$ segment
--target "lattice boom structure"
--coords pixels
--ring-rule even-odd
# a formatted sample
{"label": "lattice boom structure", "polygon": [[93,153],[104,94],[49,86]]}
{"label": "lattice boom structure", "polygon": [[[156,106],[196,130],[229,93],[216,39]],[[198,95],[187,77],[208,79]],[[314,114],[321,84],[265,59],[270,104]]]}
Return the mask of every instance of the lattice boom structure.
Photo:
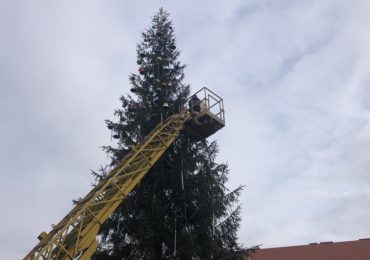
{"label": "lattice boom structure", "polygon": [[[52,230],[48,234],[44,232],[40,234],[39,238],[40,242],[25,256],[24,260],[35,259],[89,259],[91,255],[95,252],[97,246],[96,237],[102,224],[107,220],[114,211],[151,168],[173,142],[179,134],[181,130],[188,131],[193,134],[196,133],[198,138],[205,138],[212,134],[224,126],[224,117],[223,104],[221,104],[222,111],[217,114],[211,113],[209,109],[196,113],[191,113],[188,111],[170,116],[167,120],[160,124],[143,140],[135,146],[131,147],[131,150],[113,170],[101,181],[56,225],[52,226]],[[203,118],[205,113],[210,115],[215,121],[211,125],[209,121],[203,122],[198,118]],[[213,131],[209,131],[210,126],[214,127]],[[205,131],[205,125],[209,130]]]}

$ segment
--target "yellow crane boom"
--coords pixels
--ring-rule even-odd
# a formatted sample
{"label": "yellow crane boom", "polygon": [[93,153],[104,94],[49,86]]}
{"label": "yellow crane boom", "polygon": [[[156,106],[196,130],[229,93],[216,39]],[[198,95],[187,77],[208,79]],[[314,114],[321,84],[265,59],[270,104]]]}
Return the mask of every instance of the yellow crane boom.
{"label": "yellow crane boom", "polygon": [[[52,225],[52,230],[48,233],[42,232],[38,237],[40,241],[24,258],[25,260],[36,259],[90,259],[90,257],[95,251],[97,246],[96,237],[102,224],[107,220],[114,211],[151,168],[173,142],[182,129],[195,138],[205,138],[212,134],[224,126],[224,118],[223,103],[222,99],[208,89],[204,88],[198,92],[208,93],[202,100],[204,107],[202,111],[194,113],[186,112],[173,115],[166,120],[155,127],[150,134],[143,139],[140,143],[132,147],[130,151],[115,167],[106,177],[102,180],[56,225]],[[218,105],[219,113],[213,113],[211,109]],[[214,97],[216,97],[217,103],[214,102]]]}

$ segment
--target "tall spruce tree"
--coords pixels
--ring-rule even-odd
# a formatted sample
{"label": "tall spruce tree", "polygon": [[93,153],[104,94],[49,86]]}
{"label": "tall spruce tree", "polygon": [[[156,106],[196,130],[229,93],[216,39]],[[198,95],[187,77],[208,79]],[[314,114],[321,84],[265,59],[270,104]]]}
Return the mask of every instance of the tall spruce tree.
{"label": "tall spruce tree", "polygon": [[[240,208],[237,204],[242,187],[229,192],[225,185],[228,179],[229,170],[226,164],[214,162],[219,149],[216,142],[199,141],[195,142],[185,135],[181,135],[147,174],[141,182],[128,196],[107,222],[102,226],[100,234],[100,245],[93,259],[236,259],[236,253],[241,251],[237,241],[237,231],[240,219]],[[137,61],[139,68],[138,73],[129,74],[130,89],[133,94],[120,97],[123,107],[114,111],[116,119],[106,121],[108,129],[112,130],[112,135],[117,141],[117,145],[104,147],[111,159],[110,165],[98,172],[92,173],[98,178],[102,178],[107,170],[112,167],[127,154],[130,146],[139,142],[162,120],[172,114],[177,113],[189,97],[190,89],[189,85],[183,83],[185,66],[178,61],[180,52],[176,47],[174,32],[168,13],[162,9],[153,16],[151,26],[142,33],[143,40],[137,47]]]}

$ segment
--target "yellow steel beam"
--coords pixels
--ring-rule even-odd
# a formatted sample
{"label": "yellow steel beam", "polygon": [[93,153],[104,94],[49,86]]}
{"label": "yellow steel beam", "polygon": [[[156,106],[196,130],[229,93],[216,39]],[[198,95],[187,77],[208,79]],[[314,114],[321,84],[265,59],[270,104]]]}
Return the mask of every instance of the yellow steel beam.
{"label": "yellow steel beam", "polygon": [[40,236],[41,241],[25,256],[24,260],[37,259],[89,259],[96,249],[96,237],[102,223],[104,223],[130,192],[140,181],[176,138],[182,128],[185,121],[189,119],[190,114],[175,114],[159,125],[142,141],[131,149],[130,153],[126,155],[124,159],[118,163],[114,169],[77,204],[57,225],[53,226],[52,230],[47,234]]}

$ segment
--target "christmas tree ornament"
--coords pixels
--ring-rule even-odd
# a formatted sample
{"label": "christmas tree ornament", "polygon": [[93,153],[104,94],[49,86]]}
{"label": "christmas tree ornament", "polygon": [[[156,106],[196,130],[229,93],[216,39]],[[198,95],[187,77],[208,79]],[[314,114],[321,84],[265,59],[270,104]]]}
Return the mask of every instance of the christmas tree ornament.
{"label": "christmas tree ornament", "polygon": [[163,109],[168,110],[169,106],[168,103],[164,103],[163,105]]}
{"label": "christmas tree ornament", "polygon": [[137,93],[138,91],[138,89],[134,87],[133,87],[129,90],[133,93]]}
{"label": "christmas tree ornament", "polygon": [[134,112],[136,108],[136,107],[135,103],[130,103],[128,106],[128,111],[130,112]]}
{"label": "christmas tree ornament", "polygon": [[139,107],[141,108],[139,109],[145,110],[146,108],[146,107],[145,103],[141,102],[143,103],[140,103]]}
{"label": "christmas tree ornament", "polygon": [[140,67],[139,69],[139,73],[142,75],[146,74],[145,73],[145,68],[144,67]]}
{"label": "christmas tree ornament", "polygon": [[156,59],[157,64],[163,63],[161,62],[163,61],[162,57],[158,56]]}
{"label": "christmas tree ornament", "polygon": [[113,124],[111,123],[109,123],[107,127],[108,127],[108,129],[112,130],[113,128]]}
{"label": "christmas tree ornament", "polygon": [[121,137],[117,134],[115,134],[114,136],[113,134],[113,138],[118,139]]}

